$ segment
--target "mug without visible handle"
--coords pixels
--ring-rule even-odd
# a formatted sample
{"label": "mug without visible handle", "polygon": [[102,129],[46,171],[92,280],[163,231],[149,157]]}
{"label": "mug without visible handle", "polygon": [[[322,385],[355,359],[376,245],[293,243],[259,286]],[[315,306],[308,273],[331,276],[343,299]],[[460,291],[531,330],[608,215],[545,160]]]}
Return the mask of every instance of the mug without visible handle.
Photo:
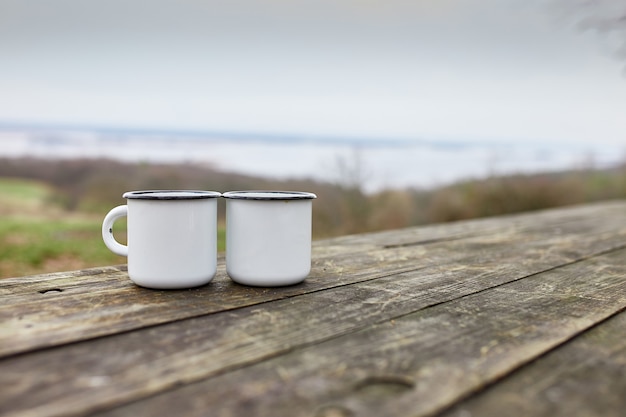
{"label": "mug without visible handle", "polygon": [[227,191],[223,196],[226,200],[226,270],[231,279],[239,284],[264,287],[293,285],[301,282],[309,275],[311,268],[312,202],[316,197],[314,193],[290,191],[251,191]]}
{"label": "mug without visible handle", "polygon": [[[102,225],[102,235],[104,243],[113,253],[128,257],[128,273],[131,280],[140,286],[159,289],[178,289],[196,287],[210,282],[216,273],[217,261],[217,197],[221,196],[219,192],[205,191],[171,190],[130,191],[122,196],[128,200],[128,205],[115,207],[106,215]],[[128,219],[128,245],[123,245],[115,240],[112,229],[114,222],[125,215]]]}

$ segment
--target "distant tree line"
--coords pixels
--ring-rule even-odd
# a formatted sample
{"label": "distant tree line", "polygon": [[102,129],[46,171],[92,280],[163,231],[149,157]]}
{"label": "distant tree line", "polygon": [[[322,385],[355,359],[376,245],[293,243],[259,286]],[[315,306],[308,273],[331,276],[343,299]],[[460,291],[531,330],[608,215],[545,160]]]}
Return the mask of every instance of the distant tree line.
{"label": "distant tree line", "polygon": [[[281,180],[255,177],[217,170],[207,166],[138,163],[134,164],[102,159],[83,159],[59,160],[28,158],[0,158],[0,177],[22,178],[44,182],[54,189],[51,203],[62,206],[65,210],[105,214],[112,206],[124,203],[121,196],[125,191],[145,189],[197,189],[223,191],[253,189],[310,191],[319,195],[314,204],[314,236],[318,238],[419,225],[526,211],[607,199],[626,198],[626,165],[606,170],[583,169],[559,173],[501,176],[478,180],[469,180],[430,190],[414,188],[389,189],[374,193],[366,193],[363,188],[363,177],[346,174],[350,181],[324,182],[303,179]],[[224,216],[223,208],[218,212]]]}

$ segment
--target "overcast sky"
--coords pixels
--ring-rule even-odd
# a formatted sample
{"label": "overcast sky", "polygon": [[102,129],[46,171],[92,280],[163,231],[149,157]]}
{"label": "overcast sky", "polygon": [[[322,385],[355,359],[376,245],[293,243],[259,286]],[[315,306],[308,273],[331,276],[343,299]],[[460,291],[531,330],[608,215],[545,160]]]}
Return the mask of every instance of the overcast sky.
{"label": "overcast sky", "polygon": [[[157,129],[200,130],[365,137],[505,141],[592,141],[626,144],[626,61],[615,56],[615,44],[604,34],[579,31],[574,24],[587,12],[563,14],[552,0],[223,0],[104,0],[0,0],[0,122],[55,123]],[[613,5],[626,6],[625,0],[614,0]]]}

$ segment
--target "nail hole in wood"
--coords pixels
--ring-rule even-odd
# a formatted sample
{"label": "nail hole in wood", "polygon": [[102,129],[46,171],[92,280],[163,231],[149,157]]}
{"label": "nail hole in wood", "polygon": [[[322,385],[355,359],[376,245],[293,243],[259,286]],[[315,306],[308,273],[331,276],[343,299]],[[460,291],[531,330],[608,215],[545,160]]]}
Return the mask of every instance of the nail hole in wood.
{"label": "nail hole in wood", "polygon": [[381,395],[398,394],[414,388],[415,384],[414,380],[410,377],[402,375],[377,375],[375,376],[369,376],[356,385],[356,391],[365,392],[369,395]]}

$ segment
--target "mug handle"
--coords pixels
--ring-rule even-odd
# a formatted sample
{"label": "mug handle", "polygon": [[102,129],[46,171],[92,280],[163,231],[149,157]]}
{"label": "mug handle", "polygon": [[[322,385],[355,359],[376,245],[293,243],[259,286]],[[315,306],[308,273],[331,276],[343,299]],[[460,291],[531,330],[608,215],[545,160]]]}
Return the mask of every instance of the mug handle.
{"label": "mug handle", "polygon": [[128,256],[128,246],[121,244],[115,240],[112,227],[116,220],[122,217],[127,216],[128,212],[128,205],[122,205],[114,208],[105,216],[102,226],[102,237],[105,244],[108,248],[110,250],[114,253],[121,256]]}

